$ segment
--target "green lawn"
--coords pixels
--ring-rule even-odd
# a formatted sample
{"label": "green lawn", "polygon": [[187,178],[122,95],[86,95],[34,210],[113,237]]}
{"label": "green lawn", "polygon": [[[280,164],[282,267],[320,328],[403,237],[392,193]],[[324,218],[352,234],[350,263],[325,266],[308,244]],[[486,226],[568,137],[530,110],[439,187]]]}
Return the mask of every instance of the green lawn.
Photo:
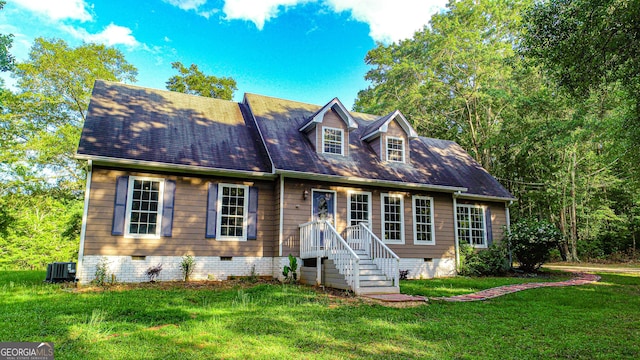
{"label": "green lawn", "polygon": [[[113,288],[102,291],[77,291],[63,286],[43,284],[44,272],[5,272],[0,272],[0,341],[53,341],[57,359],[198,359],[209,358],[242,359],[248,358],[279,359],[391,358],[476,359],[636,359],[640,357],[640,277],[608,274],[597,284],[573,287],[532,289],[483,302],[465,303],[432,302],[417,307],[393,308],[349,298],[334,298],[303,287],[268,284],[184,288],[178,285],[154,284],[139,288]],[[523,280],[510,278],[455,278],[403,282],[403,291],[441,297],[444,288],[451,295]]]}

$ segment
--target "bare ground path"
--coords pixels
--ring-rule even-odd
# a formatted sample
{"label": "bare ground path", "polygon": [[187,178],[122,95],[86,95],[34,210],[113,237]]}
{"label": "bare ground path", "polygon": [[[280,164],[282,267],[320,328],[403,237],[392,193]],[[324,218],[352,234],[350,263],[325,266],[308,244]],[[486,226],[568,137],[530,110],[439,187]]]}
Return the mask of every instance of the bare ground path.
{"label": "bare ground path", "polygon": [[640,264],[606,264],[584,263],[564,263],[555,263],[545,264],[544,268],[555,270],[574,272],[587,272],[591,273],[595,272],[612,273],[631,274],[640,275]]}
{"label": "bare ground path", "polygon": [[545,287],[558,287],[583,285],[599,281],[601,277],[597,275],[584,273],[575,273],[575,277],[569,280],[557,282],[539,282],[509,285],[497,287],[473,293],[448,297],[430,298],[434,300],[440,300],[452,302],[459,302],[480,301],[494,298],[516,292],[529,289]]}
{"label": "bare ground path", "polygon": [[[460,295],[449,297],[436,297],[428,299],[456,302],[481,301],[524,290],[543,287],[557,287],[583,285],[599,281],[601,277],[592,273],[612,273],[636,275],[640,276],[640,264],[604,264],[582,263],[551,263],[543,266],[548,269],[557,270],[575,273],[575,277],[569,280],[557,282],[547,282],[516,284],[497,287],[469,294]],[[385,302],[405,302],[428,301],[426,297],[401,294],[388,294],[384,295],[369,295],[368,297]]]}

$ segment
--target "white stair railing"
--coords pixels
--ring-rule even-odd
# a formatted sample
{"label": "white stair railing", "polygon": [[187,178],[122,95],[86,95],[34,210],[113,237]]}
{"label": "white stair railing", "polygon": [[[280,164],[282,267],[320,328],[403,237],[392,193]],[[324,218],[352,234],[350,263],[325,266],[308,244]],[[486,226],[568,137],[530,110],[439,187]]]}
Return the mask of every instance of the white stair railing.
{"label": "white stair railing", "polygon": [[359,224],[347,227],[346,231],[347,243],[353,246],[354,249],[363,250],[373,261],[389,280],[393,280],[393,286],[399,286],[399,257],[390,249],[367,227],[366,223],[359,223]]}
{"label": "white stair railing", "polygon": [[[328,221],[321,220],[306,223],[300,225],[300,253],[301,258],[319,258],[326,257],[334,262],[339,272],[344,276],[347,283],[357,295],[359,293],[360,283],[359,277],[360,273],[359,264],[359,257]],[[319,262],[316,266],[322,266]]]}

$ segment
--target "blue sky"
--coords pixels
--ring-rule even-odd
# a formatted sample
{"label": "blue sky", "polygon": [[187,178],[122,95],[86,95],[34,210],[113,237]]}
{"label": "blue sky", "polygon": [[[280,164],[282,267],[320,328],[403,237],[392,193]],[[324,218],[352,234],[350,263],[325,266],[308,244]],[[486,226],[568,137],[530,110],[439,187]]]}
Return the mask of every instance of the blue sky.
{"label": "blue sky", "polygon": [[364,77],[368,69],[364,61],[365,54],[379,42],[388,43],[405,39],[427,24],[432,14],[443,10],[446,0],[144,0],[9,0],[0,14],[0,34],[14,33],[14,44],[11,50],[18,60],[25,60],[35,37],[53,37],[65,39],[73,47],[85,42],[96,42],[116,46],[139,71],[137,85],[163,89],[168,78],[175,74],[170,62],[180,61],[187,66],[195,62],[205,74],[233,77],[239,85],[234,99],[240,101],[245,92],[254,93],[323,105],[337,96],[347,107],[351,107],[358,91],[368,87]]}

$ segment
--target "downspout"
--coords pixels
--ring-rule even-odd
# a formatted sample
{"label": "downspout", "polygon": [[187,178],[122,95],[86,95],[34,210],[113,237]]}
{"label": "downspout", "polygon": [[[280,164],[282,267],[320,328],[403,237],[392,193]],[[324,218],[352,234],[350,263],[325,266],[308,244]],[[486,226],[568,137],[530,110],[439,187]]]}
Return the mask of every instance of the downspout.
{"label": "downspout", "polygon": [[84,245],[85,241],[87,220],[88,216],[88,212],[90,193],[92,174],[92,160],[88,160],[88,169],[85,192],[83,213],[81,229],[80,238],[80,242],[78,256],[78,265],[76,269],[76,279],[79,280],[85,275],[82,273],[83,267]]}
{"label": "downspout", "polygon": [[283,240],[284,236],[283,231],[283,226],[284,220],[283,222],[284,212],[284,176],[280,174],[280,188],[279,211],[279,257],[283,257]]}
{"label": "downspout", "polygon": [[460,259],[458,235],[457,212],[457,197],[462,193],[459,191],[457,191],[452,194],[453,202],[453,211],[454,233],[454,241],[455,251],[456,269],[456,273],[460,267]]}

